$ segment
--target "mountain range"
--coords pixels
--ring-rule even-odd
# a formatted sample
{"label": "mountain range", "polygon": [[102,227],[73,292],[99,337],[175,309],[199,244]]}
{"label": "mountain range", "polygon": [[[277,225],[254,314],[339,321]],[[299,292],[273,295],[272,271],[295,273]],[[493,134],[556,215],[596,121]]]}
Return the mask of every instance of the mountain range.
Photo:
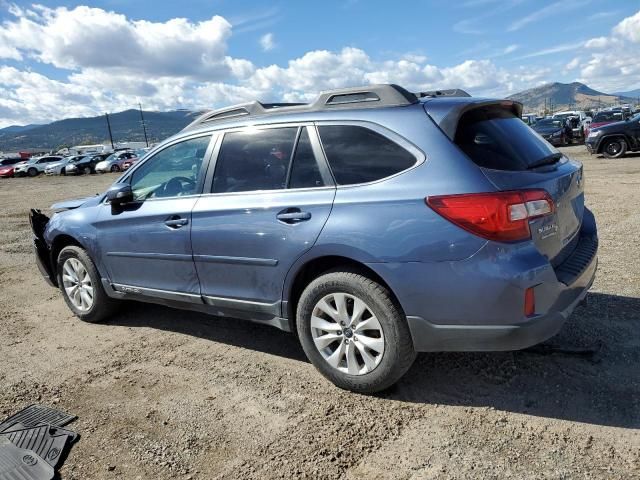
{"label": "mountain range", "polygon": [[[0,130],[0,151],[12,152],[28,148],[39,148],[54,149],[58,147],[101,143],[110,144],[109,134],[105,115],[85,118],[73,118],[57,121],[46,125],[12,126]],[[199,113],[183,110],[164,112],[155,112],[147,111],[143,112],[149,143],[155,143],[176,133],[196,118]],[[145,141],[144,133],[141,123],[139,110],[132,109],[109,115],[113,139],[114,143],[129,141]]]}
{"label": "mountain range", "polygon": [[[95,117],[65,119],[45,125],[12,126],[0,129],[0,151],[10,152],[28,148],[39,148],[54,149],[61,146],[102,143],[109,144],[109,137],[105,115]],[[636,104],[640,95],[640,90],[610,94],[598,91],[578,82],[566,84],[556,82],[543,85],[507,97],[523,103],[526,112],[558,111],[564,109],[589,109],[624,103]],[[177,132],[193,120],[200,113],[184,110],[165,112],[144,112],[147,134],[150,143],[157,142]],[[114,142],[137,141],[144,141],[144,134],[141,124],[139,111],[133,109],[109,115]]]}
{"label": "mountain range", "polygon": [[542,85],[507,97],[523,104],[526,111],[538,113],[553,111],[576,109],[585,110],[627,103],[634,104],[638,101],[634,95],[609,94],[595,90],[580,82],[565,84],[556,82]]}

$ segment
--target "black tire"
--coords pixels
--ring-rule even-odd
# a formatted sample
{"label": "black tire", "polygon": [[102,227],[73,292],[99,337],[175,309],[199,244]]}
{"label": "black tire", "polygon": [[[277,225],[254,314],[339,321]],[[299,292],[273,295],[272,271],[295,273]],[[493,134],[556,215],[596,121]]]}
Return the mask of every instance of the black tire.
{"label": "black tire", "polygon": [[110,169],[111,172],[116,173],[114,172],[118,172],[120,171],[120,167],[117,165],[112,165]]}
{"label": "black tire", "polygon": [[28,176],[33,177],[37,176],[39,172],[38,171],[36,168],[32,167],[30,168],[29,168],[27,172]]}
{"label": "black tire", "polygon": [[[360,393],[373,393],[386,389],[398,381],[412,365],[416,357],[406,317],[388,289],[360,273],[355,271],[342,269],[328,272],[312,281],[303,292],[297,305],[297,331],[304,351],[309,359],[322,375],[340,388]],[[384,352],[377,366],[367,373],[352,375],[330,366],[315,345],[312,334],[311,319],[313,310],[318,302],[327,295],[340,292],[347,293],[364,301],[378,320],[384,335]]]}
{"label": "black tire", "polygon": [[606,140],[602,148],[602,153],[605,158],[611,159],[620,158],[625,154],[627,149],[627,145],[625,140],[621,138],[613,138],[615,139]]}
{"label": "black tire", "polygon": [[[62,249],[57,260],[57,272],[58,284],[64,299],[71,311],[79,318],[83,321],[91,323],[98,323],[103,321],[113,314],[117,308],[119,302],[107,296],[102,286],[101,279],[99,274],[93,262],[84,249],[76,246],[69,246]],[[81,262],[90,278],[94,293],[92,306],[86,311],[81,311],[75,306],[69,297],[64,287],[63,280],[63,267],[65,263],[69,258],[75,258]]]}

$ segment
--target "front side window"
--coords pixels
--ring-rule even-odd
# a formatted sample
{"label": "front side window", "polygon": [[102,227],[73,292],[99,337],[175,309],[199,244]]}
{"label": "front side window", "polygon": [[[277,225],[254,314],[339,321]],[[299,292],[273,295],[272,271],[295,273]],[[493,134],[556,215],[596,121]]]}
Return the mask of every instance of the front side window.
{"label": "front side window", "polygon": [[150,198],[161,198],[190,195],[197,193],[197,186],[202,174],[202,165],[211,137],[205,136],[184,141],[170,146],[160,151],[133,172],[130,181],[135,201],[144,200]]}
{"label": "front side window", "polygon": [[217,160],[212,189],[212,193],[222,193],[282,189],[286,188],[287,175],[298,128],[294,127],[284,127],[259,130],[249,130],[225,133]]}
{"label": "front side window", "polygon": [[390,139],[370,129],[361,126],[343,125],[325,125],[318,128],[325,153],[337,184],[344,185],[365,183],[383,179],[407,169],[415,165],[417,160],[414,155]]}

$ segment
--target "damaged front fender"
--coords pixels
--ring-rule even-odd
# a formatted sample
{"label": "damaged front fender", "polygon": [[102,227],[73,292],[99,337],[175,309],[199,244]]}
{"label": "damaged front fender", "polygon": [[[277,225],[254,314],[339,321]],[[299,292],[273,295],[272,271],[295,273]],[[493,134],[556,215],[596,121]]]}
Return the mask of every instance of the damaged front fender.
{"label": "damaged front fender", "polygon": [[50,250],[44,238],[44,231],[50,219],[39,210],[31,209],[29,216],[31,226],[33,234],[33,240],[37,266],[43,276],[49,285],[53,287],[57,287],[57,282],[51,262],[50,255]]}

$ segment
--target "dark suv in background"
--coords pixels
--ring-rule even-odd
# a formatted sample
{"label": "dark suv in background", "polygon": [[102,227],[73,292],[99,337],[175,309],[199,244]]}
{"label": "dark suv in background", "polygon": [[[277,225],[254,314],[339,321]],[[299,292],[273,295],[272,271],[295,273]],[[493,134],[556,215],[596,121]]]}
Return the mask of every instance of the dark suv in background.
{"label": "dark suv in background", "polygon": [[626,120],[607,124],[591,130],[585,143],[589,152],[593,154],[601,154],[608,158],[617,158],[621,157],[628,151],[640,151],[640,113],[636,115]]}
{"label": "dark suv in background", "polygon": [[38,264],[47,281],[59,287],[70,309],[85,322],[105,320],[123,300],[138,300],[259,322],[297,333],[305,353],[322,374],[342,388],[369,393],[389,387],[407,371],[419,351],[487,351],[521,349],[555,335],[592,284],[596,269],[597,234],[594,217],[584,205],[583,167],[551,146],[521,121],[521,105],[513,101],[472,98],[462,90],[414,93],[390,84],[323,92],[312,104],[265,104],[254,102],[209,112],[147,154],[103,194],[54,206],[59,212],[49,218],[35,210],[31,215]]}

